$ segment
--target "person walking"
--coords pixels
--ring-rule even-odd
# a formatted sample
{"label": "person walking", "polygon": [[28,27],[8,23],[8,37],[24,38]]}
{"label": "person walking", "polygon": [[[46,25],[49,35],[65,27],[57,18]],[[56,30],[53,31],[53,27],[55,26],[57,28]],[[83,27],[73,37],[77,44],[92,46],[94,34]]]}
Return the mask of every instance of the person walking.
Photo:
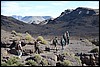
{"label": "person walking", "polygon": [[64,50],[64,46],[66,45],[66,42],[63,37],[62,37],[60,42],[62,47],[62,50]]}
{"label": "person walking", "polygon": [[69,45],[69,32],[67,30],[67,32],[63,34],[63,37],[67,45]]}
{"label": "person walking", "polygon": [[39,53],[39,43],[40,45],[39,41],[36,40],[34,43],[35,45],[34,44],[35,49],[34,53]]}
{"label": "person walking", "polygon": [[67,45],[69,45],[69,32],[67,30],[66,34],[67,40]]}
{"label": "person walking", "polygon": [[62,47],[62,50],[64,50],[64,45],[65,47],[66,43],[63,37],[62,37],[60,42]]}
{"label": "person walking", "polygon": [[58,41],[56,36],[53,40],[53,43],[55,47],[55,48],[57,52],[57,47]]}
{"label": "person walking", "polygon": [[22,54],[22,48],[21,41],[19,41],[16,47],[16,49],[18,53],[18,57],[21,58]]}

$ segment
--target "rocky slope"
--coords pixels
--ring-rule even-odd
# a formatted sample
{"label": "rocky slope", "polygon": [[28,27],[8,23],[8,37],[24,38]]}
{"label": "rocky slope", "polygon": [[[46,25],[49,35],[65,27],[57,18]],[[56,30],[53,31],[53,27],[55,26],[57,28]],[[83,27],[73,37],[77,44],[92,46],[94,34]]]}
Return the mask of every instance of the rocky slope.
{"label": "rocky slope", "polygon": [[96,9],[92,9],[80,7],[78,8],[77,8],[74,10],[66,10],[63,12],[62,12],[60,16],[54,19],[47,20],[48,22],[46,25],[45,21],[40,23],[39,24],[41,25],[31,24],[26,24],[13,18],[4,16],[1,16],[1,28],[7,31],[10,31],[15,30],[15,31],[23,33],[28,32],[32,35],[44,35],[42,36],[47,35],[45,36],[50,35],[55,35],[60,36],[65,32],[68,30],[70,32],[70,36],[89,37],[98,37],[99,35],[99,13],[98,11],[100,10]]}
{"label": "rocky slope", "polygon": [[69,9],[68,9],[61,13],[61,15],[54,20],[57,21],[61,21],[66,22],[77,19],[81,19],[83,17],[87,17],[97,15],[98,17],[99,13],[99,9],[94,9],[82,7],[79,7],[73,10]]}
{"label": "rocky slope", "polygon": [[[14,48],[10,49],[11,48],[7,47],[8,44],[9,46],[13,43],[13,39],[14,41],[16,37],[21,37],[21,40],[24,40],[25,34],[21,34],[21,36],[13,34],[10,32],[6,32],[8,31],[1,30],[1,40],[2,38],[1,45],[1,59],[2,57],[1,62],[2,64],[0,65],[4,66],[2,65],[6,66],[6,64],[4,65],[3,63],[7,63],[8,66],[19,66],[17,62],[18,62],[22,65],[25,66],[33,66],[31,65],[35,66],[33,65],[38,66],[82,66],[82,64],[79,56],[76,55],[82,53],[80,52],[84,53],[88,53],[91,49],[95,48],[99,48],[99,47],[94,45],[86,39],[79,40],[78,38],[78,40],[74,40],[70,39],[70,44],[65,46],[64,45],[64,50],[61,49],[63,48],[59,45],[57,45],[58,50],[56,52],[54,45],[52,45],[52,40],[50,39],[51,40],[46,39],[50,43],[43,45],[45,44],[40,44],[39,48],[40,52],[40,54],[38,54],[34,53],[35,49],[34,51],[34,41],[30,42],[29,43],[29,40],[27,44],[26,41],[22,41],[26,43],[26,45],[24,46],[23,47],[23,54],[21,58],[22,59],[15,59],[11,61],[12,60],[9,58],[17,57],[17,52]],[[28,60],[32,60],[32,63],[29,63]],[[50,48],[50,50],[45,49],[47,48]],[[58,41],[60,45],[60,40],[58,40]],[[6,46],[2,46],[2,45],[6,45]],[[7,60],[10,59],[9,61]],[[14,62],[15,60],[16,62]],[[18,41],[18,38],[17,39]],[[7,43],[4,43],[5,42]],[[11,65],[10,63],[11,62]]]}

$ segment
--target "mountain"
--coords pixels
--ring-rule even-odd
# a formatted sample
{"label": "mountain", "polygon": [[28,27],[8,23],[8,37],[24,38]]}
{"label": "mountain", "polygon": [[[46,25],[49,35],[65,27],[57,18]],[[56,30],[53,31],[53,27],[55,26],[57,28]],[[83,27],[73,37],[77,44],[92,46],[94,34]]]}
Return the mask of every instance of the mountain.
{"label": "mountain", "polygon": [[22,16],[12,15],[12,17],[18,20],[21,20],[23,17]]}
{"label": "mountain", "polygon": [[[60,16],[54,19],[52,19],[46,20],[49,22],[45,24],[41,24],[46,22],[42,22],[38,24],[28,24],[18,20],[12,17],[5,16],[1,15],[1,29],[8,31],[10,31],[14,30],[18,32],[24,33],[27,32],[32,35],[34,36],[38,35],[45,36],[50,35],[51,37],[51,35],[55,36],[53,35],[57,36],[61,36],[67,31],[69,31],[71,37],[72,36],[87,37],[92,37],[90,36],[97,37],[99,36],[99,13],[98,11],[100,10],[96,9],[92,9],[86,8],[80,7],[82,8],[77,8],[74,10],[68,10],[70,9],[63,11],[65,12],[62,12]],[[85,12],[90,11],[87,13]],[[81,10],[81,14],[80,12]]]}
{"label": "mountain", "polygon": [[51,20],[46,24],[53,24],[59,26],[56,28],[60,28],[59,31],[63,32],[67,30],[71,32],[71,35],[88,36],[94,36],[98,35],[99,37],[99,9],[94,9],[82,7],[79,7],[73,10],[74,9],[68,9],[61,13],[62,14],[53,20]]}
{"label": "mountain", "polygon": [[12,17],[18,20],[22,21],[26,23],[33,24],[38,24],[42,22],[42,21],[47,23],[44,24],[48,23],[44,20],[48,20],[52,18],[51,16],[27,16],[23,17],[21,16],[13,15]]}
{"label": "mountain", "polygon": [[45,20],[45,19],[40,16],[26,16],[21,19],[24,23],[25,22],[31,24],[31,23],[35,24],[39,24],[41,22]]}
{"label": "mountain", "polygon": [[[90,16],[99,15],[99,9],[94,9],[82,7],[79,7],[74,10],[72,9],[68,9],[63,12],[62,12],[60,16],[53,20],[54,23],[55,20],[55,23],[64,22],[68,22],[76,19],[81,19],[82,21],[82,17],[86,17]],[[52,23],[52,22],[48,22],[51,23]],[[57,21],[58,21],[59,22],[57,22]]]}
{"label": "mountain", "polygon": [[52,19],[54,17],[48,16],[42,16],[45,20]]}
{"label": "mountain", "polygon": [[[36,35],[34,36],[39,35],[45,35],[49,33],[49,32],[51,30],[52,33],[54,33],[52,31],[54,29],[51,29],[53,27],[49,27],[51,28],[48,27],[43,25],[42,27],[42,25],[32,24],[28,24],[18,20],[10,16],[5,16],[1,15],[1,29],[3,29],[3,30],[11,32],[13,30],[15,30],[17,32],[23,33],[27,32],[32,35]],[[47,30],[49,29],[50,29],[50,30]]]}

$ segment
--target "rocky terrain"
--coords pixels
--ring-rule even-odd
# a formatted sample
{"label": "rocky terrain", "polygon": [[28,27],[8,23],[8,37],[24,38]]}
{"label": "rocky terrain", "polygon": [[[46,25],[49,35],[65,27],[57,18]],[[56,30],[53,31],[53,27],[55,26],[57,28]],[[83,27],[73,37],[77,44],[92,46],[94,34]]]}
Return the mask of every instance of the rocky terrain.
{"label": "rocky terrain", "polygon": [[[38,38],[31,37],[34,38],[29,40],[27,39],[26,38],[27,34],[21,34],[20,32],[20,36],[18,32],[14,33],[12,30],[12,32],[8,32],[3,30],[1,30],[1,51],[2,65],[4,65],[3,63],[7,62],[5,65],[12,65],[10,64],[9,64],[11,62],[13,63],[15,61],[8,61],[10,62],[8,63],[7,57],[8,58],[11,59],[9,58],[17,57],[17,53],[15,49],[13,48],[14,49],[10,49],[10,46],[13,42],[13,40],[19,41],[20,40],[26,44],[27,45],[23,46],[23,54],[21,58],[22,59],[15,60],[21,63],[20,64],[20,65],[29,66],[82,66],[82,61],[80,60],[80,56],[78,56],[78,54],[83,53],[89,53],[92,49],[97,48],[98,48],[99,51],[99,47],[94,45],[95,44],[92,44],[89,40],[85,39],[70,39],[70,44],[65,46],[63,51],[62,48],[60,45],[60,38],[58,39],[59,43],[59,45],[57,45],[57,49],[58,48],[56,52],[54,45],[52,45],[52,39],[44,39],[49,42],[45,44],[40,44],[39,48],[40,52],[40,54],[38,54],[34,53],[35,49],[34,48],[34,40],[39,38],[37,37]],[[18,66],[17,62],[16,61],[15,65],[12,64],[14,66]],[[49,48],[51,50],[49,50],[45,48]],[[98,65],[97,63],[96,65]],[[36,58],[37,57],[39,58]]]}
{"label": "rocky terrain", "polygon": [[[79,7],[74,10],[70,10],[70,9],[63,11],[60,16],[54,19],[52,19],[46,20],[38,24],[28,24],[18,20],[12,17],[6,16],[1,15],[1,60],[2,66],[99,66],[99,27],[99,9],[94,9]],[[22,41],[23,50],[23,54],[21,58],[19,60],[17,57],[17,52],[14,47],[11,50],[11,45],[13,45],[13,40],[17,44],[19,40]],[[62,48],[60,44],[60,40],[62,36],[66,31],[69,31],[70,37],[70,44],[65,46],[63,51]],[[34,41],[36,40],[38,39],[41,41],[39,45],[40,54],[34,53],[35,49],[34,48]],[[59,44],[57,46],[58,50],[57,48],[57,52],[52,43],[52,39],[56,36],[58,37]],[[49,23],[44,23],[47,22]],[[85,57],[84,55],[85,53]],[[90,62],[87,62],[88,61]]]}

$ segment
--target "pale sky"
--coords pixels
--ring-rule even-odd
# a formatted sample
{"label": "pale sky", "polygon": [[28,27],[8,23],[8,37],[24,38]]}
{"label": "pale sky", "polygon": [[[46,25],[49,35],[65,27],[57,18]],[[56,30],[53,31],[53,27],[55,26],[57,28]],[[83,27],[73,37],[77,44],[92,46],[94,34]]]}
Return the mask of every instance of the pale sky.
{"label": "pale sky", "polygon": [[71,9],[76,9],[78,7],[84,7],[96,9],[99,9],[99,1],[1,1],[1,15],[8,16],[16,15],[27,16],[52,16],[54,18],[58,17],[64,10]]}

